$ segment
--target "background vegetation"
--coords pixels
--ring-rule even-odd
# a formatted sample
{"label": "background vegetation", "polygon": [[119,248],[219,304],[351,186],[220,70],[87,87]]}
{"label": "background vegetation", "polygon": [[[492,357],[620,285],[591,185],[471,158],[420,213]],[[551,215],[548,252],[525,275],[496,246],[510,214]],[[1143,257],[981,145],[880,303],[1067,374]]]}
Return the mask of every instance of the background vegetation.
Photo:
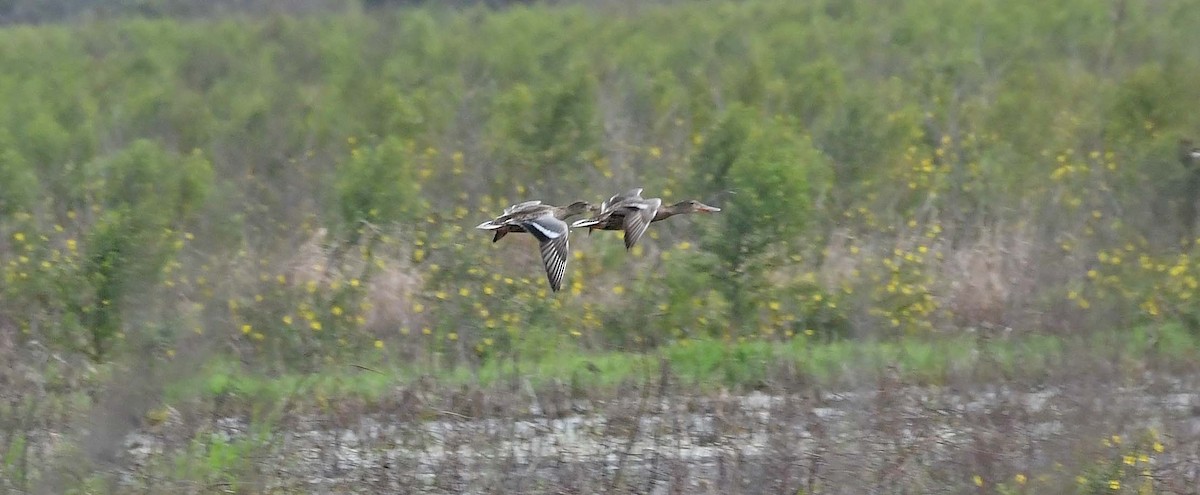
{"label": "background vegetation", "polygon": [[[789,363],[792,378],[850,385],[847,368],[871,373],[897,365],[923,383],[944,384],[954,372],[979,365],[979,348],[1010,357],[989,362],[1004,377],[1062,366],[1069,347],[1091,352],[1117,345],[1139,369],[1185,366],[1196,358],[1200,264],[1195,218],[1200,162],[1185,153],[1199,134],[1200,12],[1182,1],[813,1],[756,0],[740,2],[586,3],[538,6],[423,8],[312,2],[287,8],[232,8],[196,14],[170,2],[128,2],[82,16],[39,14],[31,3],[7,2],[6,21],[69,18],[69,22],[6,26],[0,38],[0,360],[6,363],[0,471],[18,491],[51,481],[20,432],[59,430],[83,419],[141,417],[156,406],[210,396],[239,396],[237,383],[354,372],[365,366],[398,380],[420,374],[481,387],[505,376],[559,377],[590,368],[578,378],[595,387],[618,383],[634,371],[625,361],[650,352],[696,380],[740,389],[768,386],[768,364]],[[614,234],[577,235],[563,293],[549,294],[530,238],[510,238],[496,244],[470,227],[520,200],[595,201],[636,185],[668,202],[692,197],[725,208],[721,214],[655,224],[643,245],[627,254]],[[95,461],[114,443],[91,433],[79,442],[80,455]],[[114,418],[105,429],[122,433],[138,425]]]}

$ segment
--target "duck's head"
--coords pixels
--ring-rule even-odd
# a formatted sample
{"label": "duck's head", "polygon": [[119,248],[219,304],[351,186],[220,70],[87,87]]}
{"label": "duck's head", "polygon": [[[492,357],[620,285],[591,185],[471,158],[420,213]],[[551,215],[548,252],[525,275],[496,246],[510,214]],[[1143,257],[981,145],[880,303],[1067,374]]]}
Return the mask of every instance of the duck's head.
{"label": "duck's head", "polygon": [[696,200],[685,200],[677,203],[669,207],[674,214],[695,213],[714,213],[722,210],[719,208],[707,205]]}

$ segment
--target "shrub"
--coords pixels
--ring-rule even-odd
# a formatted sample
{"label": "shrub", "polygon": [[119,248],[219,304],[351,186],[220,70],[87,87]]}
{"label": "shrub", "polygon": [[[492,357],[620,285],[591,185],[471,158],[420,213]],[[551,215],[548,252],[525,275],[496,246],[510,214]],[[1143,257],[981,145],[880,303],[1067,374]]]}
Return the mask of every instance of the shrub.
{"label": "shrub", "polygon": [[350,159],[338,168],[335,181],[336,199],[342,225],[349,231],[356,230],[358,222],[387,223],[414,218],[421,203],[419,185],[413,172],[412,159],[406,146],[397,137],[389,137],[366,149],[359,147],[356,141],[351,144]]}
{"label": "shrub", "polygon": [[716,254],[716,279],[731,304],[731,315],[735,322],[745,320],[755,308],[757,298],[769,287],[764,277],[770,266],[786,263],[802,249],[802,238],[820,186],[813,183],[829,176],[826,160],[806,138],[802,138],[782,119],[757,121],[750,110],[738,108],[730,111],[711,133],[712,137],[698,153],[695,166],[701,171],[708,191],[730,191],[718,220],[701,247]]}

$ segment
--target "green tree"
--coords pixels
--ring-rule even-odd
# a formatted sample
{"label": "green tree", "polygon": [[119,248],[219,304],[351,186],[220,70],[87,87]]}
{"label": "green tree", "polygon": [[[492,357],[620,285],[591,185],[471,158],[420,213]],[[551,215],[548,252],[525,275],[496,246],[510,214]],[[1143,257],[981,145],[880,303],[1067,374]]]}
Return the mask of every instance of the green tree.
{"label": "green tree", "polygon": [[187,226],[205,201],[212,186],[213,177],[210,163],[197,153],[186,157],[176,156],[152,141],[138,140],[111,158],[96,161],[88,168],[92,175],[90,195],[105,207],[85,238],[85,256],[77,272],[63,272],[59,289],[67,303],[68,319],[79,323],[87,335],[84,351],[95,361],[103,361],[113,349],[113,338],[124,330],[126,308],[133,307],[132,298],[149,298],[161,277],[162,269],[175,253],[174,232]]}
{"label": "green tree", "polygon": [[360,221],[376,222],[390,222],[411,218],[416,212],[420,204],[420,189],[413,173],[407,148],[397,137],[390,137],[371,147],[351,149],[351,158],[337,169],[335,184],[337,205],[343,224],[353,231]]}
{"label": "green tree", "polygon": [[827,160],[812,145],[808,139],[797,136],[791,126],[781,119],[763,120],[755,118],[752,111],[739,108],[730,111],[718,124],[697,157],[696,167],[706,172],[702,175],[711,192],[726,191],[730,193],[720,216],[721,220],[702,246],[716,254],[718,261],[716,274],[731,304],[732,317],[740,323],[756,309],[755,297],[767,288],[766,273],[773,267],[786,263],[789,256],[798,252],[814,201],[814,181],[830,175]]}

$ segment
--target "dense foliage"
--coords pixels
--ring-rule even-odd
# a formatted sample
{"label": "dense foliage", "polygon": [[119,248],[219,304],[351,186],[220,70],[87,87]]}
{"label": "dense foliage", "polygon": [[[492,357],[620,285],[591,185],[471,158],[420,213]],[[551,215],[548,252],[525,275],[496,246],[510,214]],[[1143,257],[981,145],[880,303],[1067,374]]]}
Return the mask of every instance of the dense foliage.
{"label": "dense foliage", "polygon": [[[340,422],[358,406],[333,396],[367,389],[430,398],[424,379],[397,393],[395,377],[427,372],[451,385],[498,383],[507,372],[526,381],[616,384],[640,373],[683,391],[670,372],[712,385],[759,386],[776,379],[836,383],[855,366],[879,365],[880,410],[902,418],[887,397],[893,364],[923,385],[957,379],[1047,375],[1084,356],[1143,380],[1146,370],[1196,362],[1200,288],[1200,160],[1190,152],[1200,138],[1199,10],[1187,1],[781,0],[662,2],[425,2],[402,0],[0,0],[0,364],[0,491],[103,492],[88,466],[125,447],[124,432],[180,419],[198,432],[187,451],[151,467],[146,486],[176,492],[163,479],[187,480],[189,490],[223,489],[259,465],[253,441],[221,439],[210,427],[238,390],[263,440],[293,399],[326,408]],[[719,214],[682,216],[657,224],[627,253],[617,233],[575,231],[564,289],[550,294],[532,236],[516,233],[496,243],[472,227],[519,200],[597,201],[633,186],[669,203],[692,198],[723,208]],[[1148,467],[1187,470],[1186,463],[1158,459],[1172,441],[1152,429],[1139,440],[1106,433],[1104,456],[1085,459],[1068,481],[1088,492],[1163,489]],[[1033,448],[1002,450],[980,435],[951,485],[1016,493],[1033,486],[1063,492],[1033,470],[1067,476],[1064,466],[988,467],[1025,462]],[[912,452],[904,450],[876,482],[890,485]],[[212,404],[184,406],[196,388],[207,391]],[[1003,437],[1016,436],[1006,414],[995,413]],[[789,470],[816,458],[774,458]],[[1091,378],[1107,387],[1120,381],[1115,373]]]}
{"label": "dense foliage", "polygon": [[[151,349],[168,357],[183,336],[201,335],[270,369],[378,351],[433,363],[478,361],[500,353],[641,346],[694,337],[790,339],[812,336],[883,336],[1008,326],[1031,331],[1077,330],[1170,320],[1200,327],[1194,305],[1200,268],[1194,237],[1197,162],[1178,151],[1180,140],[1200,135],[1200,118],[1188,105],[1200,100],[1198,12],[1179,0],[1127,7],[1080,0],[1051,2],[919,1],[887,6],[876,1],[796,2],[766,1],[653,5],[381,10],[306,17],[279,14],[198,21],[125,19],[0,30],[0,178],[5,186],[0,201],[0,342],[40,342],[58,352],[104,361],[122,351]],[[682,217],[653,226],[645,243],[627,255],[612,233],[573,236],[574,256],[563,293],[548,294],[530,238],[516,235],[496,244],[470,227],[518,200],[595,201],[635,185],[668,202],[693,197],[725,208],[718,216]]]}

